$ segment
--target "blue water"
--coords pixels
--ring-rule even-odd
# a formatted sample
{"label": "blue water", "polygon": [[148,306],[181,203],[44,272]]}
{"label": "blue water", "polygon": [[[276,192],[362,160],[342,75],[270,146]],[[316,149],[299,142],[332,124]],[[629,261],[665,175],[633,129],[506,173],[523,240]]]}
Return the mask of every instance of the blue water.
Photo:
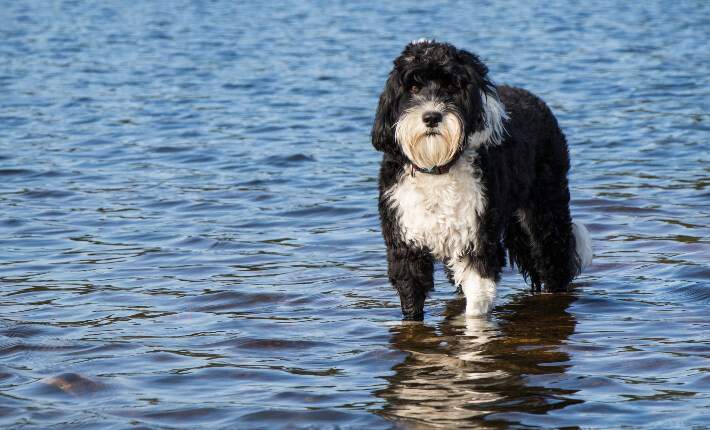
{"label": "blue water", "polygon": [[[507,428],[555,427],[710,428],[710,227],[710,113],[710,3],[704,1],[580,2],[309,2],[153,1],[4,1],[0,13],[0,279],[0,427],[9,429],[240,428]],[[439,273],[423,324],[401,324],[398,300],[388,283],[376,207],[378,155],[368,142],[376,102],[393,59],[410,39],[434,36],[480,54],[497,82],[524,86],[547,100],[571,142],[573,213],[593,232],[596,260],[569,295],[532,295],[518,274],[506,271],[491,320],[465,320],[461,315],[463,302]]]}

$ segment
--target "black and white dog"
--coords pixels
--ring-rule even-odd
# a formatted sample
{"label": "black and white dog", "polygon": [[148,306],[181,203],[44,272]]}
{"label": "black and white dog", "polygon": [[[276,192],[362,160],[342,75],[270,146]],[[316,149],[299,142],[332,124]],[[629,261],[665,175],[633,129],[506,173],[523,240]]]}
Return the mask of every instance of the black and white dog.
{"label": "black and white dog", "polygon": [[523,89],[494,85],[488,76],[487,67],[474,55],[449,44],[426,40],[409,43],[395,62],[380,98],[372,133],[373,146],[384,153],[379,176],[379,208],[383,234],[387,248],[389,279],[399,293],[404,319],[422,320],[425,297],[433,287],[433,262],[438,259],[444,263],[448,277],[466,296],[466,315],[484,315],[490,311],[496,295],[496,285],[505,262],[506,248],[511,265],[516,266],[536,291],[558,292],[567,290],[569,283],[592,259],[590,234],[582,224],[573,223],[570,215],[568,182],[569,156],[565,138],[550,110],[543,101]]}

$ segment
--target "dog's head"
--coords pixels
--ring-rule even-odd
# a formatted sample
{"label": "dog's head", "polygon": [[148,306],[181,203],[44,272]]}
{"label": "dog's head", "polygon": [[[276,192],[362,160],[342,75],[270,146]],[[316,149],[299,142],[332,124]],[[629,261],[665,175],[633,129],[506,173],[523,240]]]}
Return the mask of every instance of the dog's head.
{"label": "dog's head", "polygon": [[499,143],[503,132],[503,121],[506,116],[504,108],[499,100],[494,86],[487,76],[487,67],[474,55],[449,44],[420,39],[409,44],[395,61],[380,99],[372,132],[372,142],[375,149],[392,154],[403,154],[410,161],[423,168],[445,165],[467,147]]}

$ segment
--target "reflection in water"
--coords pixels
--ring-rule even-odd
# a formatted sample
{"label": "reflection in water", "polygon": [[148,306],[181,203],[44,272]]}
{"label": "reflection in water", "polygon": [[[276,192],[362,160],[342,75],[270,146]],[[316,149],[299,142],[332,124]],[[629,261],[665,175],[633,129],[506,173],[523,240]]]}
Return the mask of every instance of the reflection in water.
{"label": "reflection in water", "polygon": [[524,294],[503,307],[499,307],[491,321],[462,316],[463,300],[451,302],[446,311],[446,318],[436,327],[420,323],[407,323],[391,328],[393,347],[409,354],[404,361],[394,367],[395,374],[388,378],[388,387],[377,394],[387,401],[382,414],[389,419],[405,421],[409,424],[421,423],[461,428],[463,422],[475,427],[488,424],[493,425],[503,416],[490,415],[510,412],[539,414],[582,401],[569,397],[574,391],[537,386],[532,379],[537,375],[562,375],[568,367],[569,355],[558,348],[574,332],[576,321],[567,309],[576,298],[571,295],[532,295]]}

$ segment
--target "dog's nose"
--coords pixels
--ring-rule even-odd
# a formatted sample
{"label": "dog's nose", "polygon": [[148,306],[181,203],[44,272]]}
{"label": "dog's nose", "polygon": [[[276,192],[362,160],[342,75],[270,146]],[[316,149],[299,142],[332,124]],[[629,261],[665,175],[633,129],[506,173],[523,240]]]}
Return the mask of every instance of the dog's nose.
{"label": "dog's nose", "polygon": [[428,111],[423,113],[422,118],[423,122],[429,127],[435,127],[439,124],[438,123],[442,121],[442,115],[440,112],[432,111]]}

